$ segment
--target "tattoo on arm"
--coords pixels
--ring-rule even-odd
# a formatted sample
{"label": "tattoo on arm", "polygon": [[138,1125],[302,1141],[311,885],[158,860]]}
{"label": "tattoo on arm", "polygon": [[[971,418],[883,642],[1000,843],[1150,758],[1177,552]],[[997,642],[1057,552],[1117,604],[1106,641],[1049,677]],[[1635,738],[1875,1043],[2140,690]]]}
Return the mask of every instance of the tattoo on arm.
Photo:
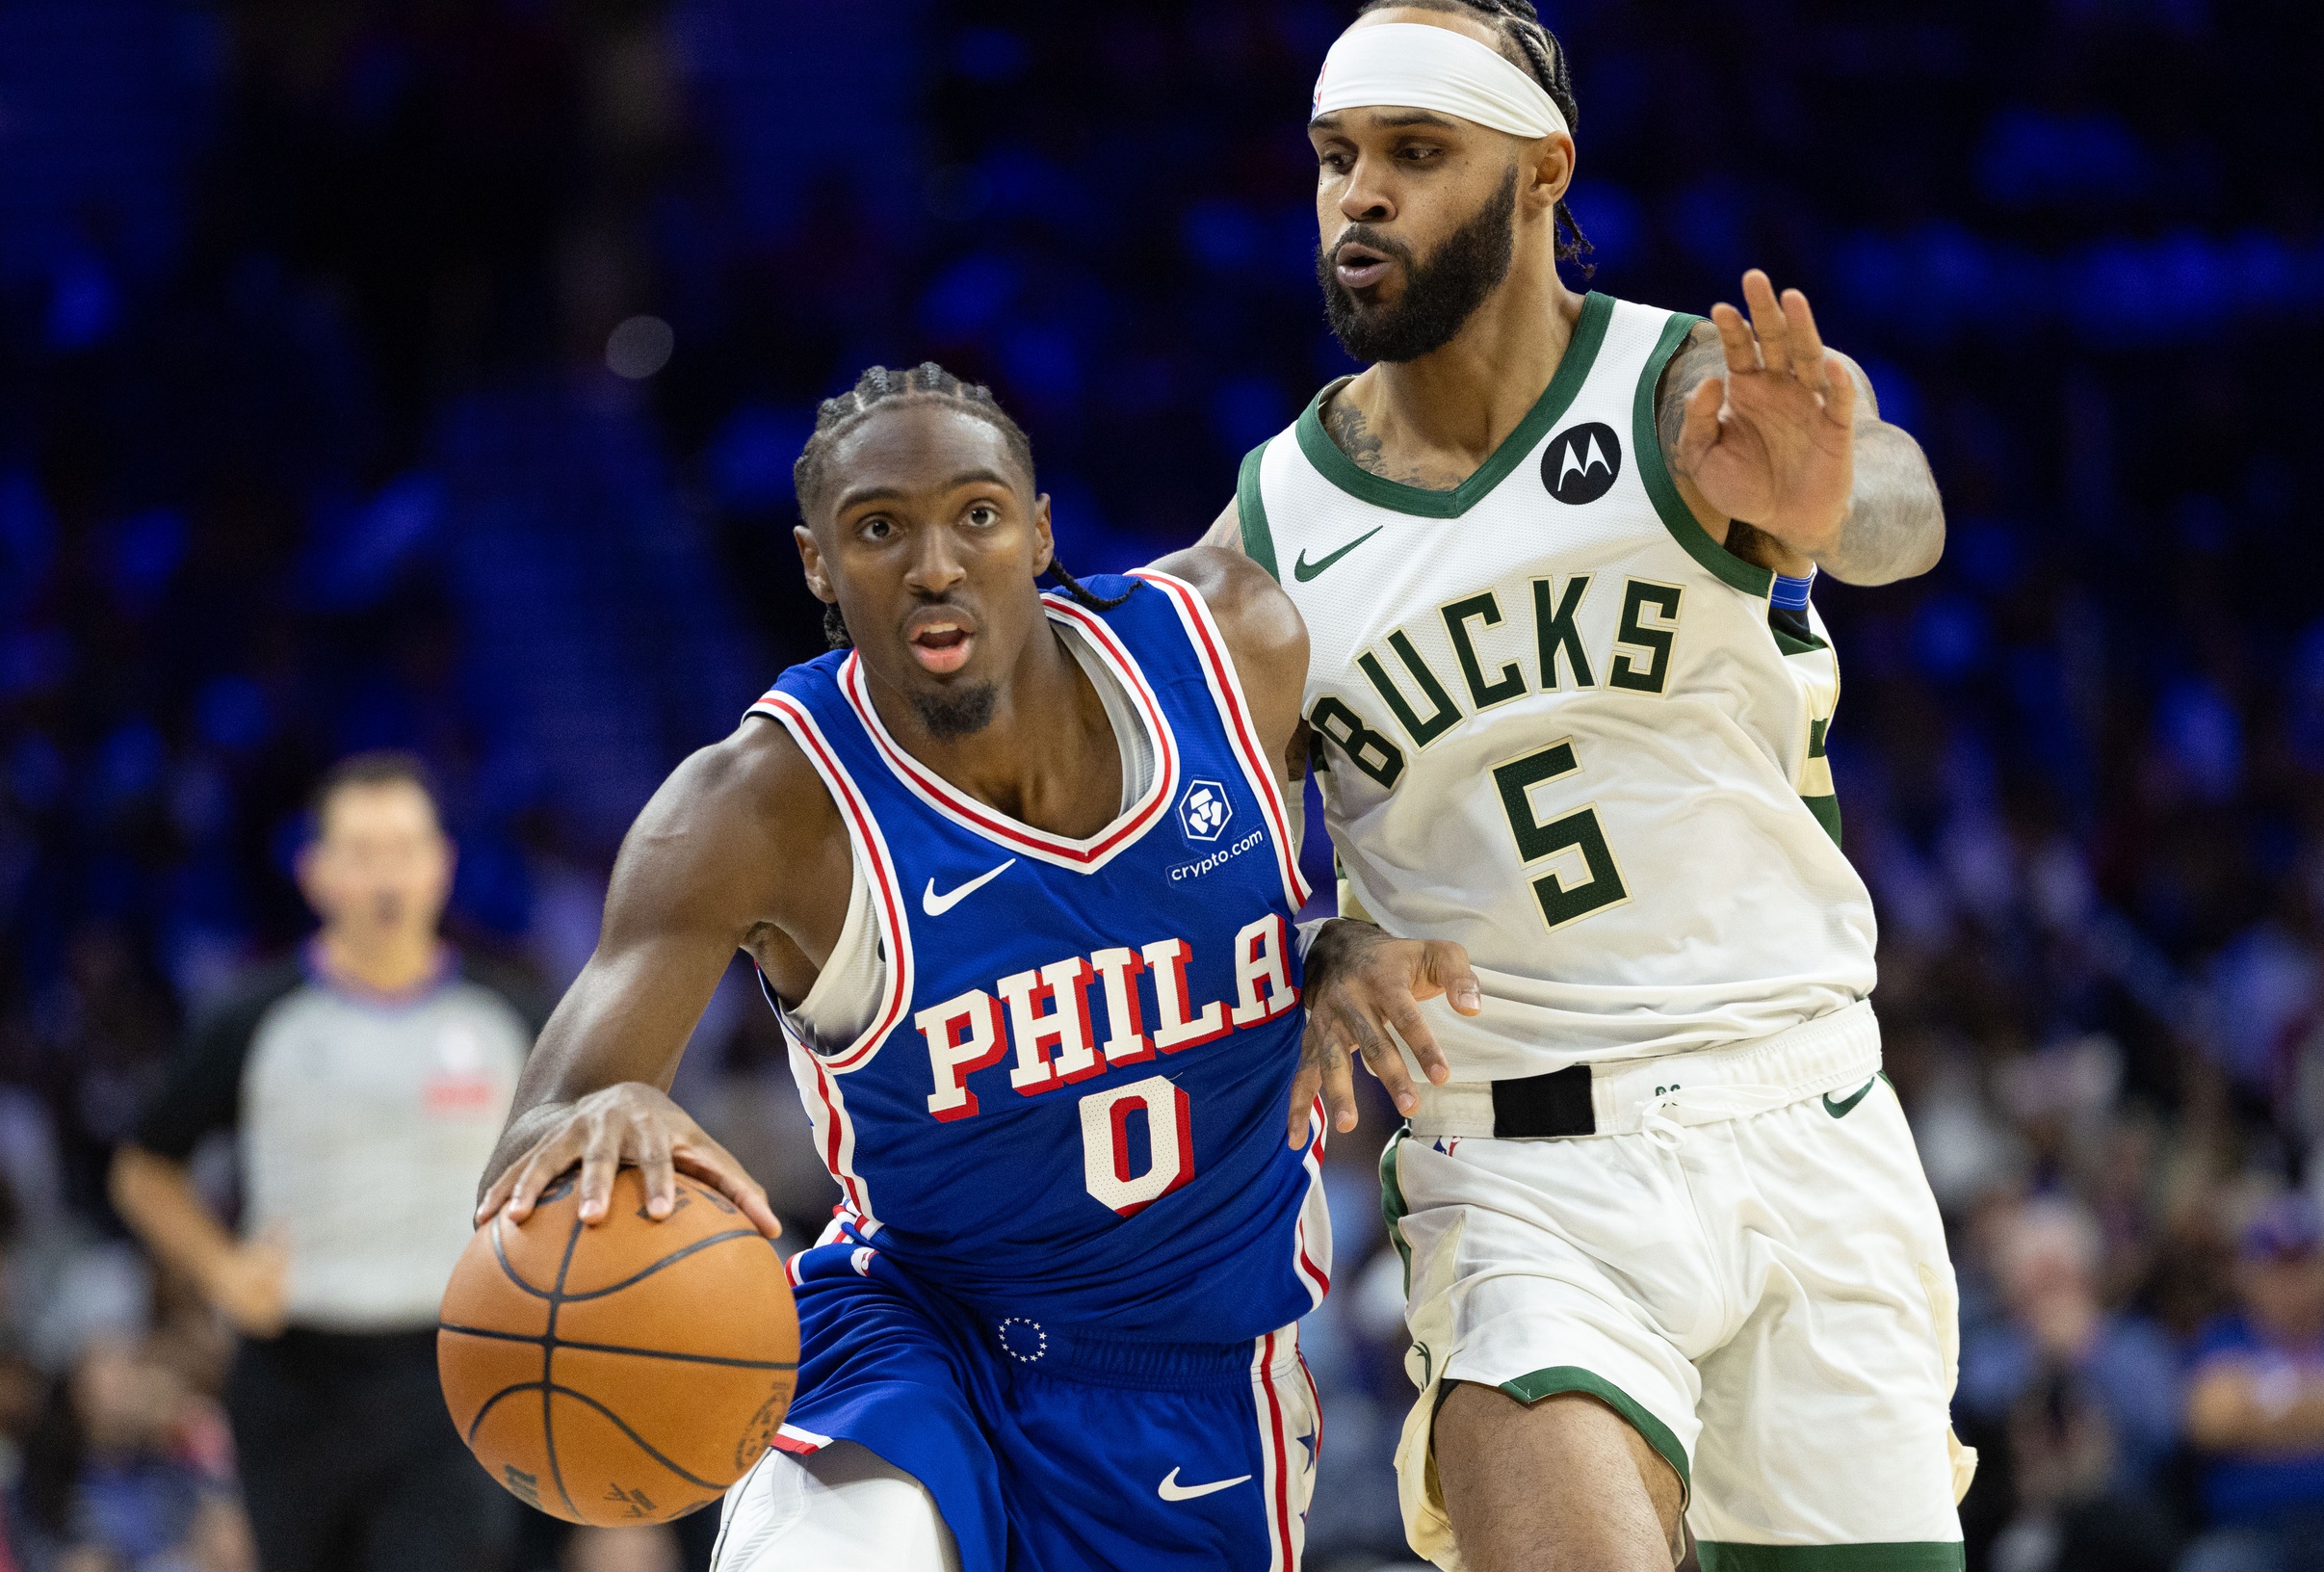
{"label": "tattoo on arm", "polygon": [[1684,347],[1670,359],[1663,373],[1657,402],[1657,433],[1665,458],[1674,460],[1678,453],[1687,397],[1707,379],[1724,374],[1724,357],[1716,328],[1707,322],[1696,324]]}
{"label": "tattoo on arm", "polygon": [[[1942,555],[1945,534],[1942,503],[1924,457],[1911,435],[1879,418],[1877,400],[1868,379],[1851,358],[1840,356],[1856,389],[1854,485],[1850,510],[1839,545],[1818,559],[1818,566],[1843,583],[1876,586],[1927,572]],[[1666,458],[1677,455],[1687,397],[1706,380],[1724,375],[1724,356],[1716,329],[1707,323],[1698,325],[1664,371],[1657,404],[1657,433]],[[1727,549],[1743,560],[1770,565],[1769,537],[1739,519],[1732,525]]]}

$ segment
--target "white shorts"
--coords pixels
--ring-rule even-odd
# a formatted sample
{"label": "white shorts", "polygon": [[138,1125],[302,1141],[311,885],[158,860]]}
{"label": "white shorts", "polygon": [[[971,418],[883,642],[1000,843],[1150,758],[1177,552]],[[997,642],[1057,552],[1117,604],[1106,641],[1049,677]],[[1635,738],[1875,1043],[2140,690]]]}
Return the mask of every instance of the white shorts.
{"label": "white shorts", "polygon": [[726,1494],[711,1572],[960,1572],[956,1548],[931,1495],[916,1479],[853,1442],[838,1441],[803,1457],[772,1447]]}
{"label": "white shorts", "polygon": [[1957,1296],[1940,1218],[1898,1101],[1878,1068],[1876,1025],[1865,1006],[1743,1049],[1674,1057],[1600,1074],[1593,1087],[1601,1136],[1519,1140],[1445,1132],[1474,1128],[1474,1092],[1440,1087],[1382,1156],[1383,1198],[1392,1236],[1406,1255],[1411,1376],[1422,1390],[1397,1456],[1407,1534],[1415,1550],[1447,1569],[1460,1568],[1429,1438],[1434,1415],[1453,1380],[1495,1386],[1525,1402],[1565,1391],[1593,1395],[1622,1414],[1680,1475],[1705,1572],[1783,1572],[1790,1547],[1878,1547],[1877,1565],[1905,1572],[1962,1566],[1957,1505],[1974,1462],[1948,1428],[1957,1351]]}

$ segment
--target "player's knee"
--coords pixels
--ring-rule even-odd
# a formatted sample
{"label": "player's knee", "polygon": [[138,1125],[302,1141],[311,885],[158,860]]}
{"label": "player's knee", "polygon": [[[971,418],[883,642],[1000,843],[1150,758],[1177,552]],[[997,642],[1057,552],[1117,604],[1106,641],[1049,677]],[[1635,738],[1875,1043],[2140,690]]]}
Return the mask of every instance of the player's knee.
{"label": "player's knee", "polygon": [[1581,1392],[1557,1393],[1526,1403],[1490,1385],[1456,1381],[1438,1413],[1431,1436],[1448,1503],[1457,1526],[1466,1518],[1501,1516],[1505,1504],[1540,1500],[1542,1480],[1556,1479],[1566,1499],[1593,1503],[1598,1511],[1614,1512],[1621,1499],[1638,1500],[1630,1483],[1634,1479],[1665,1540],[1680,1546],[1685,1490],[1676,1470],[1624,1416],[1599,1399]]}

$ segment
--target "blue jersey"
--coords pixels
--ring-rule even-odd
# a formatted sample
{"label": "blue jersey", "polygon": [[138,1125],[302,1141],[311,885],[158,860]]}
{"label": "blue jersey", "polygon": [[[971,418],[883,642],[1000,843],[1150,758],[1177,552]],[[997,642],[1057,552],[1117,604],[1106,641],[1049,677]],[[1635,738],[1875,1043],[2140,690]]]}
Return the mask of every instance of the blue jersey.
{"label": "blue jersey", "polygon": [[1306,895],[1281,798],[1216,624],[1191,587],[1151,571],[1090,586],[1128,600],[1100,615],[1058,594],[1043,597],[1048,617],[1083,634],[1130,696],[1153,744],[1153,781],[1126,812],[1087,840],[1047,834],[970,798],[905,752],[876,716],[859,658],[840,651],[788,670],[752,711],[780,720],[806,752],[839,808],[872,892],[887,983],[874,1021],[852,1043],[789,1046],[822,1156],[842,1189],[845,1228],[921,1279],[1001,1321],[1104,1327],[1116,1334],[1220,1344],[1268,1334],[1319,1304],[1328,1283],[1329,1239],[1319,1171],[1319,1110],[1304,1149],[1286,1146],[1283,1122],[1300,1042],[1299,966],[1290,925]]}

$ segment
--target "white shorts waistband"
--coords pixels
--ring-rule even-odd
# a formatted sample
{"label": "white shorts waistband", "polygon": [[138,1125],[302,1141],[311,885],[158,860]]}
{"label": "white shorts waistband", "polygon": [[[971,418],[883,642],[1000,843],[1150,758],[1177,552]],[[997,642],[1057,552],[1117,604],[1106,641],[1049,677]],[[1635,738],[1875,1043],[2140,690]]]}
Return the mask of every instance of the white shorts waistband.
{"label": "white shorts waistband", "polygon": [[[1878,1023],[1867,999],[1842,1009],[1768,1036],[1724,1047],[1592,1066],[1591,1092],[1596,1135],[1617,1135],[1711,1123],[1783,1108],[1809,1097],[1864,1085],[1882,1067]],[[1416,1137],[1491,1139],[1496,1133],[1492,1082],[1433,1085],[1415,1080],[1420,1106],[1409,1121]]]}

